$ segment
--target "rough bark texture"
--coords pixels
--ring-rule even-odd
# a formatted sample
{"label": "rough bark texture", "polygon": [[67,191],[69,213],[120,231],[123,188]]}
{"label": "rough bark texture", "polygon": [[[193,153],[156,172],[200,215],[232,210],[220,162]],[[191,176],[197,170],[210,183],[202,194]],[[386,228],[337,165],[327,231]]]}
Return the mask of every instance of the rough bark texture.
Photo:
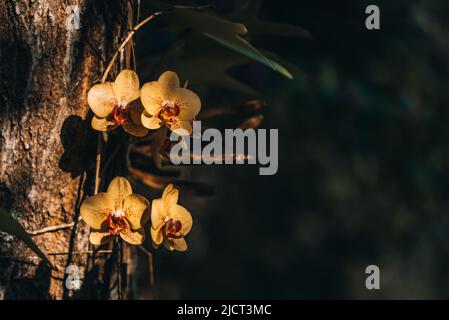
{"label": "rough bark texture", "polygon": [[[90,126],[90,115],[86,99],[87,91],[103,69],[102,61],[109,59],[114,45],[125,32],[130,7],[126,0],[102,1],[80,0],[75,3],[79,6],[81,26],[79,30],[67,28],[66,24],[71,12],[66,10],[70,2],[65,0],[53,1],[12,1],[0,0],[0,206],[10,211],[27,230],[34,230],[49,226],[77,221],[79,205],[84,196],[92,193],[96,137]],[[69,263],[76,263],[81,269],[82,273],[87,270],[88,255],[58,255],[49,257],[58,269],[51,271],[29,250],[13,237],[0,232],[0,298],[8,299],[21,298],[60,298],[72,296],[64,286],[64,270]],[[33,238],[38,246],[46,253],[88,250],[88,228],[80,222],[75,228],[39,235]],[[85,284],[78,296],[107,298],[108,292],[99,293]],[[105,282],[103,269],[96,267],[92,276],[96,281]],[[108,260],[103,265],[108,269]],[[95,286],[95,281],[91,281],[90,286]]]}

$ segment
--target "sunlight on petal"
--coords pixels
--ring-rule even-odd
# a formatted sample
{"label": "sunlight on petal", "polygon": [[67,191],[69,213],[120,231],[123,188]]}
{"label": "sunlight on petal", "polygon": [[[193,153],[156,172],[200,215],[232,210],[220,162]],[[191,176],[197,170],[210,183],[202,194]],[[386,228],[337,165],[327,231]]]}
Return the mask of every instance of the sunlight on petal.
{"label": "sunlight on petal", "polygon": [[89,240],[92,244],[97,245],[102,245],[109,242],[113,240],[116,236],[112,235],[107,231],[95,230],[91,230],[90,237],[89,235]]}
{"label": "sunlight on petal", "polygon": [[117,77],[113,85],[113,90],[118,101],[120,105],[124,106],[140,97],[140,93],[140,89],[139,91],[140,85],[139,80],[137,74],[132,70],[126,69],[121,71]]}
{"label": "sunlight on petal", "polygon": [[96,115],[101,118],[104,118],[110,114],[115,106],[117,102],[113,89],[112,83],[105,83],[101,84],[97,84],[92,87],[89,91],[87,97],[89,106]]}
{"label": "sunlight on petal", "polygon": [[118,127],[118,125],[113,121],[111,121],[106,118],[100,118],[95,115],[94,116],[91,121],[92,128],[98,131],[102,131],[104,132],[112,130]]}
{"label": "sunlight on petal", "polygon": [[103,223],[111,213],[114,208],[114,203],[111,197],[106,193],[100,193],[84,200],[80,208],[80,213],[83,220],[91,227],[96,229],[100,229]]}
{"label": "sunlight on petal", "polygon": [[138,245],[142,244],[145,239],[145,233],[143,228],[141,228],[135,231],[134,231],[130,229],[125,230],[120,233],[120,237],[125,241],[129,243],[134,245]]}
{"label": "sunlight on petal", "polygon": [[135,194],[129,194],[124,200],[123,205],[125,217],[128,221],[133,229],[138,229],[148,221],[149,217],[149,212],[148,208],[149,204],[149,201],[143,197]]}
{"label": "sunlight on petal", "polygon": [[115,177],[111,182],[108,187],[107,192],[113,200],[114,208],[116,210],[122,210],[123,208],[123,202],[126,197],[131,194],[132,194],[132,188],[128,180],[122,177]]}

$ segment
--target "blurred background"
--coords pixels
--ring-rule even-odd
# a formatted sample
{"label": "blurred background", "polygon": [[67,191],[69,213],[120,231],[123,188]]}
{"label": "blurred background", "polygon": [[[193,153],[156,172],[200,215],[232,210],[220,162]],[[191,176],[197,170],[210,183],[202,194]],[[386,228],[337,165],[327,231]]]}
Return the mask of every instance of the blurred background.
{"label": "blurred background", "polygon": [[[251,23],[247,24],[249,41],[265,53],[273,52],[295,78],[289,80],[257,62],[244,61],[232,51],[193,31],[165,28],[162,19],[158,28],[147,27],[137,41],[139,72],[146,74],[146,80],[154,80],[161,57],[169,67],[178,71],[181,81],[189,80],[189,87],[202,97],[203,112],[214,108],[243,105],[247,100],[262,99],[266,105],[259,111],[265,117],[260,128],[279,128],[279,170],[275,176],[259,176],[256,165],[212,166],[186,166],[183,174],[190,179],[215,185],[214,195],[210,197],[194,197],[181,193],[180,203],[192,211],[195,225],[188,236],[189,252],[175,254],[160,249],[153,254],[157,298],[211,299],[220,298],[254,299],[337,298],[449,298],[449,244],[448,240],[449,144],[449,107],[449,42],[448,1],[365,1],[357,0],[274,1],[262,0],[256,16],[261,20],[292,24],[308,30],[314,39],[272,34],[263,29],[252,35]],[[233,14],[245,4],[245,0],[170,2],[194,5],[212,4],[215,12],[236,22],[246,23]],[[365,26],[365,8],[371,4],[379,5],[381,29],[369,31]],[[365,268],[372,264],[380,266],[381,290],[367,290]],[[149,297],[148,273],[142,273],[139,291],[140,298]],[[202,121],[210,127],[229,128],[234,118],[230,116],[224,120]],[[176,52],[176,58],[163,56],[167,51]]]}

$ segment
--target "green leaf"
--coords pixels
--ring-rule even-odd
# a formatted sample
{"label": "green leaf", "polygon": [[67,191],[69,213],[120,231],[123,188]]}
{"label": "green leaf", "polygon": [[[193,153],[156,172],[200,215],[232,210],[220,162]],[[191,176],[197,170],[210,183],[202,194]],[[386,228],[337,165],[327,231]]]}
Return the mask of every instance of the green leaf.
{"label": "green leaf", "polygon": [[295,78],[298,77],[302,79],[303,80],[307,80],[308,76],[296,65],[289,61],[281,57],[277,54],[268,50],[262,50],[263,54],[270,58],[270,59],[278,61],[280,63],[290,70],[292,74],[293,74]]}
{"label": "green leaf", "polygon": [[[251,87],[251,83],[247,84],[228,73],[232,68],[244,65],[252,61],[247,57],[239,54],[225,47],[220,46],[211,40],[204,41],[197,35],[190,38],[181,59],[178,60],[172,68],[179,74],[181,74],[193,84],[200,84],[208,86],[216,86],[223,87],[249,95],[254,96],[259,96],[263,94],[258,92],[255,88]],[[294,64],[270,51],[263,50],[262,53],[274,61],[278,61],[289,69],[294,76],[306,80],[306,75]],[[203,54],[207,51],[207,55]],[[205,70],[200,72],[197,70]]]}
{"label": "green leaf", "polygon": [[[243,39],[238,36],[234,38],[230,38],[218,37],[213,34],[208,33],[204,33],[205,35],[222,44],[253,59],[262,63],[272,68],[272,69],[290,79],[294,78],[289,71],[285,68],[276,62],[269,59]],[[239,39],[242,43],[240,43],[234,40]],[[243,46],[240,44],[244,43]]]}
{"label": "green leaf", "polygon": [[[253,96],[259,96],[258,92],[245,83],[235,78],[228,73],[230,69],[236,66],[242,65],[251,61],[248,57],[239,54],[227,48],[222,47],[216,44],[212,41],[199,41],[196,39],[191,39],[194,41],[189,41],[189,46],[196,50],[188,49],[181,59],[174,65],[173,69],[194,84],[200,84],[208,86],[212,86],[223,87]],[[206,56],[204,52],[208,53]]]}
{"label": "green leaf", "polygon": [[31,249],[42,259],[50,266],[52,267],[52,265],[48,259],[42,251],[36,245],[28,234],[18,222],[13,218],[11,214],[7,213],[4,209],[0,209],[0,230],[15,236],[24,242]]}
{"label": "green leaf", "polygon": [[302,38],[311,39],[312,37],[309,31],[295,25],[275,22],[263,20],[258,17],[258,12],[260,8],[260,4],[261,0],[248,0],[245,4],[229,16],[230,20],[243,22],[247,27],[251,35],[258,36],[273,36],[297,38]]}
{"label": "green leaf", "polygon": [[[253,60],[217,43],[210,39],[206,39],[201,35],[196,33],[190,34],[180,58],[175,61],[174,64],[170,64],[169,69],[174,71],[181,75],[184,80],[188,79],[190,84],[195,86],[222,87],[253,96],[261,95],[249,85],[230,75],[228,71],[234,67],[246,64]],[[158,65],[158,60],[154,54],[144,54],[140,59],[140,75],[142,79],[149,79],[154,76],[152,72],[154,65]]]}
{"label": "green leaf", "polygon": [[[211,14],[201,11],[189,8],[175,6],[172,10],[165,13],[164,15],[170,25],[189,27],[223,45],[267,66],[286,77],[292,80],[292,76],[288,70],[276,62],[269,59],[242,37],[247,33],[247,29],[243,24],[232,22]],[[160,6],[160,2],[156,1],[151,1],[152,4]]]}

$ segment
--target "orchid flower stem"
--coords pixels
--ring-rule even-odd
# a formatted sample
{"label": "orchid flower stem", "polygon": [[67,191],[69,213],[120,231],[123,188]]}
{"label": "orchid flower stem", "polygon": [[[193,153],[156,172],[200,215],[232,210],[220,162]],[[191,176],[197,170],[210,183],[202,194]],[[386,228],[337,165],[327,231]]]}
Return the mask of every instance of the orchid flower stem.
{"label": "orchid flower stem", "polygon": [[137,0],[137,12],[136,17],[137,23],[139,23],[140,17],[140,10],[141,0]]}
{"label": "orchid flower stem", "polygon": [[100,172],[101,155],[102,143],[102,132],[99,132],[98,134],[97,147],[96,157],[95,176],[94,190],[94,194],[95,196],[98,192],[99,188],[99,184],[100,176],[99,178]]}
{"label": "orchid flower stem", "polygon": [[121,241],[117,241],[117,251],[118,255],[117,264],[117,281],[118,287],[117,285],[118,296],[118,300],[122,300],[122,276],[123,256],[123,248],[122,243]]}
{"label": "orchid flower stem", "polygon": [[152,253],[146,249],[142,246],[137,247],[148,256],[149,262],[149,274],[150,286],[152,291],[153,297],[153,299],[156,299],[156,294],[154,276],[153,257]]}
{"label": "orchid flower stem", "polygon": [[[112,58],[109,62],[101,78],[101,83],[105,82],[109,73],[117,58],[119,53],[121,53],[127,44],[132,38],[136,31],[148,22],[152,20],[156,17],[162,14],[164,12],[156,12],[151,15],[139,23],[130,31],[128,33],[124,40],[114,54]],[[98,135],[97,151],[96,156],[95,182],[94,187],[94,196],[98,193],[99,188],[101,155],[102,141],[102,135],[101,131]],[[134,61],[135,64],[135,58]]]}
{"label": "orchid flower stem", "polygon": [[126,141],[127,137],[128,136],[124,135],[121,140],[112,152],[108,158],[102,169],[102,174],[103,176],[106,170],[109,166],[118,153],[120,149]]}

